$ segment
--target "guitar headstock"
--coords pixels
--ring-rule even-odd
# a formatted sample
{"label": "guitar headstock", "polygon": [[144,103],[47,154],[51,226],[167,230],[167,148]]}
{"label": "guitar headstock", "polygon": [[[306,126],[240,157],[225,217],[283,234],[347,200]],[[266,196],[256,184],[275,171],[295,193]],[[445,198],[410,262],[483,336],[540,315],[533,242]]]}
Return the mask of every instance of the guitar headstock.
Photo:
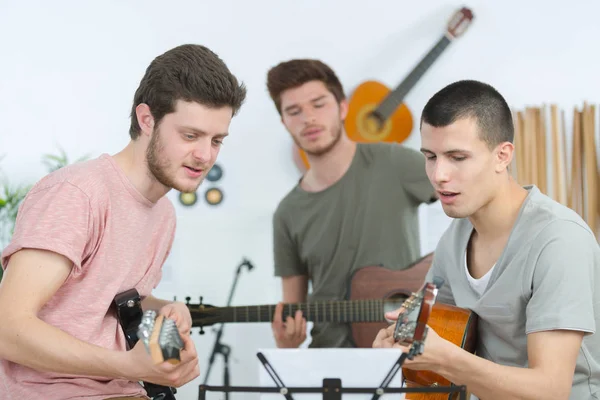
{"label": "guitar headstock", "polygon": [[455,12],[448,22],[447,31],[450,39],[455,39],[462,35],[466,30],[471,23],[474,17],[472,10],[466,7],[464,7],[459,10]]}
{"label": "guitar headstock", "polygon": [[428,329],[427,323],[437,296],[438,291],[444,281],[440,278],[435,277],[432,282],[426,282],[422,288],[417,293],[413,293],[402,305],[402,312],[399,314],[394,331],[394,339],[401,344],[410,346],[409,357],[411,359],[416,355],[422,354]]}
{"label": "guitar headstock", "polygon": [[147,350],[156,364],[167,361],[173,364],[179,363],[180,359],[180,352],[183,347],[183,342],[179,334],[177,326],[173,320],[166,318],[162,315],[157,316],[157,312],[153,310],[146,310],[143,315],[137,333],[139,340],[143,341]]}
{"label": "guitar headstock", "polygon": [[192,320],[192,328],[200,327],[200,334],[204,334],[203,328],[222,322],[222,317],[218,308],[212,305],[203,303],[203,298],[204,297],[200,296],[200,302],[196,304],[194,303],[190,303],[190,297],[186,297],[186,305],[190,313]]}

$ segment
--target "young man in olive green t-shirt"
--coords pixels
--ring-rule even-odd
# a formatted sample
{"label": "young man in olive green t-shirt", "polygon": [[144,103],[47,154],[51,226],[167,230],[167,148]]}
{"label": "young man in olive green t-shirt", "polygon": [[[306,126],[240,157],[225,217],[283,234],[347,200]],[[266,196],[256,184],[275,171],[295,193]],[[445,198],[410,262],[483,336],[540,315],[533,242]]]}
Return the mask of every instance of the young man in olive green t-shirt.
{"label": "young man in olive green t-shirt", "polygon": [[[391,269],[401,269],[409,265],[420,257],[418,209],[421,204],[434,201],[435,194],[425,172],[424,156],[418,152],[398,144],[382,143],[355,143],[348,138],[342,125],[348,108],[340,82],[328,66],[317,60],[292,60],[280,64],[269,71],[267,86],[284,124],[298,146],[304,150],[310,162],[310,168],[298,183],[282,200],[274,213],[273,224],[275,274],[283,279],[283,303],[345,299],[352,274],[361,267],[380,264]],[[311,347],[353,347],[350,325],[333,322],[315,323],[312,333]],[[281,304],[274,314],[273,331],[278,347],[297,347],[306,339],[306,320],[298,312],[295,320],[281,321]],[[313,289],[308,296],[309,281]]]}

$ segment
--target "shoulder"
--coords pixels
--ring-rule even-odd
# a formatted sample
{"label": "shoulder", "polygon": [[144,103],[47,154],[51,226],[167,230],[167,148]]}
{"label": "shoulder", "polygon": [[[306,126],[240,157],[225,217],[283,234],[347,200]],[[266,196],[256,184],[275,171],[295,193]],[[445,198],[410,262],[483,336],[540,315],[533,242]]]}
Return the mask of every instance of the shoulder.
{"label": "shoulder", "polygon": [[29,192],[29,196],[43,195],[44,192],[52,189],[67,192],[78,192],[90,199],[97,198],[96,194],[107,191],[107,181],[115,176],[109,172],[112,167],[105,157],[105,154],[97,158],[65,166],[48,174],[41,179],[33,186]]}
{"label": "shoulder", "polygon": [[166,196],[162,196],[164,197],[160,198],[154,207],[164,218],[171,220],[174,224],[176,221],[176,211],[175,207],[172,201]]}
{"label": "shoulder", "polygon": [[412,160],[424,160],[424,156],[419,151],[399,143],[381,142],[373,142],[371,143],[357,143],[357,150],[369,160],[376,159],[380,159],[380,157],[384,156],[389,160],[397,161]]}
{"label": "shoulder", "polygon": [[526,203],[523,207],[519,230],[519,236],[528,237],[532,238],[532,246],[535,248],[541,248],[551,242],[561,241],[564,242],[583,241],[583,243],[594,243],[596,247],[598,246],[593,232],[580,215],[573,210],[554,200],[539,191],[538,187],[532,186],[529,190],[531,191]]}
{"label": "shoulder", "polygon": [[294,186],[294,187],[284,194],[283,198],[278,203],[273,214],[273,218],[278,220],[282,220],[287,218],[287,217],[293,210],[298,208],[298,203],[302,194],[299,191],[299,183]]}

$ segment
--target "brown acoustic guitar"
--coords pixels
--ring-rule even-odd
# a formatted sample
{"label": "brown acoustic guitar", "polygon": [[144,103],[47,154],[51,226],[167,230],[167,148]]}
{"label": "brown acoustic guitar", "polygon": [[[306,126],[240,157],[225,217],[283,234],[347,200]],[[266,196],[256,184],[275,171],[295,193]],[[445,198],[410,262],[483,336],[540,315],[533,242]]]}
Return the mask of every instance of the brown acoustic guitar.
{"label": "brown acoustic guitar", "polygon": [[[433,259],[433,253],[429,253],[402,270],[392,270],[379,266],[368,266],[360,269],[350,278],[349,299],[345,300],[321,301],[303,303],[285,304],[282,317],[293,316],[297,310],[301,310],[307,321],[318,322],[338,322],[351,324],[352,334],[356,347],[371,348],[377,333],[391,324],[384,317],[385,312],[398,309],[402,304],[423,286],[425,278]],[[428,323],[441,337],[472,353],[474,352],[476,335],[476,316],[472,311],[436,302],[429,316]],[[199,327],[202,333],[204,327],[220,323],[272,322],[276,304],[223,307],[216,307],[202,302],[202,296],[199,304],[190,304],[188,296],[187,303],[192,319],[192,327]],[[446,386],[451,385],[446,379],[429,371],[414,371],[403,368],[403,372],[407,386]],[[439,400],[458,398],[436,393],[425,394],[411,393],[407,399]]]}
{"label": "brown acoustic guitar", "polygon": [[[471,9],[464,7],[455,12],[448,23],[446,31],[433,47],[420,61],[409,74],[394,90],[390,90],[387,86],[377,81],[371,80],[365,81],[356,88],[349,99],[349,109],[344,123],[344,127],[350,139],[357,142],[402,142],[410,136],[413,128],[413,117],[407,105],[403,102],[405,97],[453,40],[462,35],[473,19],[474,15]],[[299,168],[303,172],[309,168],[309,163],[305,153],[294,144],[295,161]]]}

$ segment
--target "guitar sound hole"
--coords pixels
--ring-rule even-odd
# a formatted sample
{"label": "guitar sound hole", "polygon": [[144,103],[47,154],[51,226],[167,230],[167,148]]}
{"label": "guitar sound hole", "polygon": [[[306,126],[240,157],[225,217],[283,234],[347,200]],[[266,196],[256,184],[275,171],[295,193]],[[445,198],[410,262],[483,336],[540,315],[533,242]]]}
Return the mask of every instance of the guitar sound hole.
{"label": "guitar sound hole", "polygon": [[[383,308],[385,313],[396,310],[401,307],[403,303],[408,297],[408,295],[401,293],[396,293],[386,298]],[[395,322],[391,320],[385,319],[390,323]]]}

